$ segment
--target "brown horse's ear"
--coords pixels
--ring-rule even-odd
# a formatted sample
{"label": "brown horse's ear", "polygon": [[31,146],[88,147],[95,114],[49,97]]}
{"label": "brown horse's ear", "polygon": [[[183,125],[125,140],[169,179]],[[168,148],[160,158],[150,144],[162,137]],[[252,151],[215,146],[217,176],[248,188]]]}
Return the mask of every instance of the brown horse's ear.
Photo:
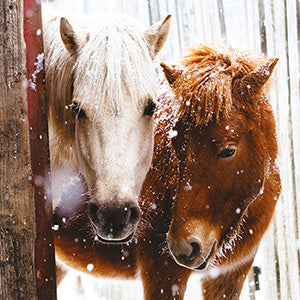
{"label": "brown horse's ear", "polygon": [[241,91],[245,94],[250,96],[254,96],[261,91],[262,87],[264,86],[270,77],[278,60],[280,59],[276,58],[270,58],[272,59],[268,59],[266,63],[258,67],[252,71],[248,74],[241,78],[240,85]]}
{"label": "brown horse's ear", "polygon": [[149,52],[152,59],[154,59],[157,54],[161,49],[165,42],[168,36],[170,28],[171,18],[171,14],[167,15],[165,19],[158,22],[152,25],[149,29],[144,32],[144,36],[147,42],[148,42]]}
{"label": "brown horse's ear", "polygon": [[66,48],[69,52],[72,55],[76,54],[81,42],[79,37],[75,34],[75,32],[73,28],[65,17],[62,17],[60,20],[60,32],[61,38]]}
{"label": "brown horse's ear", "polygon": [[161,61],[160,65],[162,68],[165,76],[170,85],[172,86],[173,84],[180,75],[181,75],[182,71],[174,66],[169,66],[162,62]]}

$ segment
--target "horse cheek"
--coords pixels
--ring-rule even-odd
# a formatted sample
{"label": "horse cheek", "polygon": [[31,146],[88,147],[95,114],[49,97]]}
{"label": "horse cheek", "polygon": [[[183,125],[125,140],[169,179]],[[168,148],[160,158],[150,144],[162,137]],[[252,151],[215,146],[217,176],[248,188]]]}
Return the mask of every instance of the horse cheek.
{"label": "horse cheek", "polygon": [[89,187],[91,189],[93,184],[94,186],[94,180],[92,179],[96,177],[94,170],[91,166],[95,165],[93,161],[92,148],[92,144],[91,137],[92,133],[86,128],[79,128],[79,126],[76,126],[75,133],[75,141],[77,157],[78,161],[79,169],[78,171],[83,174],[86,180]]}
{"label": "horse cheek", "polygon": [[140,129],[140,133],[134,137],[134,141],[138,146],[136,152],[137,150],[137,162],[138,160],[136,167],[137,181],[139,181],[141,186],[151,165],[151,164],[153,153],[154,138],[153,135],[153,121],[151,121],[141,125],[143,126]]}

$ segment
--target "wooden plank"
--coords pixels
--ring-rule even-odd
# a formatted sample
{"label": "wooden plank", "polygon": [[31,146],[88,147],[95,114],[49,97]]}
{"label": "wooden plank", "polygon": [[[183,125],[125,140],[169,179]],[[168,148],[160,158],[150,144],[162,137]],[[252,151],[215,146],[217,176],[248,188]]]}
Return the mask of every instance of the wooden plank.
{"label": "wooden plank", "polygon": [[182,40],[182,46],[184,50],[188,47],[194,46],[199,43],[203,41],[202,35],[203,31],[203,24],[197,20],[197,12],[201,12],[200,2],[196,2],[193,0],[186,1],[180,1],[179,6],[180,14],[179,25],[181,29],[182,35],[181,34]]}
{"label": "wooden plank", "polygon": [[297,240],[298,260],[300,263],[300,250],[299,242],[300,236],[300,138],[299,134],[300,130],[300,120],[299,116],[300,108],[299,94],[300,86],[299,80],[300,68],[299,66],[300,62],[300,41],[299,43],[300,35],[300,5],[299,1],[296,0],[287,2],[287,19],[289,57],[289,69],[290,74],[289,78],[290,82],[290,91],[291,95],[290,100],[290,123],[291,129],[292,151],[293,176],[294,192],[295,197],[294,202],[296,214],[296,221],[297,223],[295,228]]}
{"label": "wooden plank", "polygon": [[31,162],[33,174],[36,224],[35,263],[37,286],[37,294],[39,299],[56,299],[56,285],[53,232],[52,231],[52,204],[50,182],[49,176],[50,172],[49,147],[48,137],[47,114],[47,110],[45,98],[44,75],[44,58],[42,29],[41,10],[41,5],[37,4],[36,0],[24,0],[24,34],[26,46],[27,88],[28,112],[30,131],[31,157]]}
{"label": "wooden plank", "polygon": [[224,14],[224,9],[223,0],[218,0],[217,3],[218,7],[218,11],[220,27],[222,39],[227,40],[226,25]]}
{"label": "wooden plank", "polygon": [[267,44],[266,27],[265,8],[263,0],[259,0],[258,2],[259,14],[259,26],[260,38],[261,52],[267,55]]}
{"label": "wooden plank", "polygon": [[276,254],[275,250],[274,231],[274,224],[272,224],[264,237],[260,247],[258,255],[262,256],[261,257],[261,266],[260,285],[261,289],[260,290],[260,294],[262,295],[262,299],[278,299],[277,273],[276,270]]}
{"label": "wooden plank", "polygon": [[297,259],[296,238],[295,228],[296,222],[296,215],[294,203],[295,202],[292,156],[292,145],[290,119],[290,102],[291,96],[289,59],[289,55],[286,6],[286,0],[275,0],[272,4],[273,24],[276,29],[274,32],[274,54],[281,58],[277,67],[276,78],[276,101],[278,116],[278,121],[280,150],[279,163],[281,171],[282,184],[283,190],[277,207],[276,224],[276,228],[278,247],[278,253],[280,289],[280,299],[295,299],[299,298],[297,295],[298,284],[294,285],[293,277],[297,277],[299,272]]}
{"label": "wooden plank", "polygon": [[0,10],[0,250],[0,299],[37,299],[34,266],[34,246],[36,234],[35,229],[34,200],[34,191],[32,181],[27,110],[27,104],[26,91],[24,83],[25,73],[25,51],[23,36],[23,1],[2,0]]}
{"label": "wooden plank", "polygon": [[[280,299],[280,281],[279,277],[278,246],[279,248],[276,235],[276,225],[274,221],[273,223],[263,239],[259,250],[259,254],[261,262],[262,271],[260,278],[261,290],[260,292],[262,299]],[[272,0],[267,0],[263,1],[259,0],[259,7],[263,6],[264,12],[263,17],[260,12],[260,32],[263,31],[263,38],[266,40],[261,43],[261,47],[269,57],[275,56],[275,42],[276,44],[275,36],[274,17],[272,13],[273,8],[272,4]],[[271,89],[270,96],[271,103],[273,107],[274,113],[278,123],[278,112],[276,91],[277,77],[275,80],[275,86]]]}
{"label": "wooden plank", "polygon": [[181,33],[181,29],[178,8],[178,1],[174,0],[168,0],[168,9],[170,14],[172,14],[172,24],[170,30],[170,34],[169,39],[171,52],[170,55],[170,59],[177,61],[177,62],[180,61],[183,52],[182,46]]}
{"label": "wooden plank", "polygon": [[299,136],[300,124],[299,114],[300,110],[299,93],[299,72],[298,68],[299,60],[297,47],[299,42],[297,34],[298,28],[296,9],[296,1],[292,0],[289,1],[285,0],[286,15],[285,20],[288,56],[288,73],[289,97],[288,101],[289,109],[289,116],[288,120],[289,126],[290,152],[290,156],[292,171],[291,178],[292,176],[293,199],[289,199],[289,211],[293,213],[287,221],[289,221],[289,237],[291,237],[289,250],[289,279],[291,287],[291,294],[293,299],[300,299],[300,295],[299,258],[299,246],[297,246],[299,242],[299,229],[300,205],[300,197],[299,193],[300,189],[300,140]]}

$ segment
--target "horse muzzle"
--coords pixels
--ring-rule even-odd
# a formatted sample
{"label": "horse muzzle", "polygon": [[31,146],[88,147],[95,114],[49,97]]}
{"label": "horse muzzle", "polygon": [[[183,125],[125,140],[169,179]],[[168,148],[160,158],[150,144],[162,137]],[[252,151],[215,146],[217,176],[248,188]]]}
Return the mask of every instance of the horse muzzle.
{"label": "horse muzzle", "polygon": [[140,217],[141,213],[137,203],[132,201],[129,201],[121,205],[121,204],[98,205],[94,203],[90,203],[88,206],[88,214],[92,224],[95,233],[99,240],[104,243],[124,243],[130,241],[133,235]]}
{"label": "horse muzzle", "polygon": [[215,251],[216,244],[216,240],[209,241],[208,243],[203,244],[197,236],[191,236],[184,240],[179,240],[179,241],[172,239],[168,234],[167,238],[168,246],[171,253],[176,262],[181,266],[195,270],[204,270],[206,267],[210,259],[213,255]]}

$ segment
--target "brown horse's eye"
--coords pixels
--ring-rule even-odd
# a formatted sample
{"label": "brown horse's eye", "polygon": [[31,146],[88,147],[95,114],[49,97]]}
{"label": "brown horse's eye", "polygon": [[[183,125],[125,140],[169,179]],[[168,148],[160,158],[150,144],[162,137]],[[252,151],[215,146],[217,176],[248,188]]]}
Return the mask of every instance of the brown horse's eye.
{"label": "brown horse's eye", "polygon": [[219,158],[228,158],[234,155],[236,151],[236,149],[234,148],[226,148],[222,150],[218,155]]}
{"label": "brown horse's eye", "polygon": [[73,102],[71,105],[71,108],[73,112],[77,115],[78,119],[85,119],[86,117],[86,115],[82,108],[77,102]]}
{"label": "brown horse's eye", "polygon": [[154,113],[156,106],[155,102],[152,101],[154,100],[149,100],[147,105],[144,110],[144,113],[142,113],[146,116],[150,116],[151,117]]}

